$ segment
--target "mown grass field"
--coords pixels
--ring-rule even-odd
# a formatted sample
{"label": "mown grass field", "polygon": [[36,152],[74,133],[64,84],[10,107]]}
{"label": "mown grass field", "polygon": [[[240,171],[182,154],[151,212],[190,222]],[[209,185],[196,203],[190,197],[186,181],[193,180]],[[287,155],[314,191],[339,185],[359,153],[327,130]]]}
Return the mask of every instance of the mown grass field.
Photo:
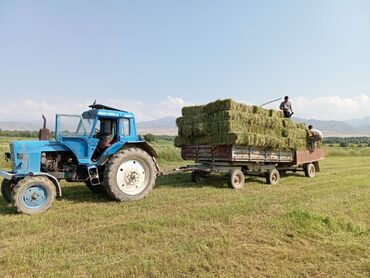
{"label": "mown grass field", "polygon": [[[60,276],[133,277],[192,277],[196,276],[279,277],[370,277],[370,156],[362,155],[370,150],[364,148],[358,157],[348,152],[335,154],[334,149],[327,150],[331,156],[321,163],[322,172],[314,179],[305,178],[302,173],[289,174],[283,178],[278,186],[267,186],[262,178],[248,178],[242,190],[232,190],[227,187],[226,180],[221,176],[213,175],[204,185],[196,185],[190,182],[190,173],[158,178],[156,187],[148,197],[139,201],[124,203],[112,202],[101,196],[92,194],[82,183],[74,184],[64,183],[64,197],[56,201],[51,209],[43,214],[31,216],[15,214],[12,208],[0,198],[0,277]],[[175,155],[172,162],[167,162],[173,154],[169,145],[162,142],[156,146],[161,156],[161,165],[168,169],[180,164]],[[0,150],[6,149],[6,140],[0,140]]]}

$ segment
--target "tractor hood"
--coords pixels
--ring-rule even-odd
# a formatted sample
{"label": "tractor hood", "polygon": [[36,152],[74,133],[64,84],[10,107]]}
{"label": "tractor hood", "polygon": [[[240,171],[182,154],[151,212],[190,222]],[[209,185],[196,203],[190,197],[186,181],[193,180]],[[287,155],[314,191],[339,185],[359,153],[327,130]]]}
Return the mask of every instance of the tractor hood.
{"label": "tractor hood", "polygon": [[52,152],[69,151],[65,146],[61,144],[56,141],[45,141],[25,140],[23,141],[12,141],[10,144],[10,157],[12,164],[12,172],[19,174],[25,174],[40,172],[41,162],[41,152]]}

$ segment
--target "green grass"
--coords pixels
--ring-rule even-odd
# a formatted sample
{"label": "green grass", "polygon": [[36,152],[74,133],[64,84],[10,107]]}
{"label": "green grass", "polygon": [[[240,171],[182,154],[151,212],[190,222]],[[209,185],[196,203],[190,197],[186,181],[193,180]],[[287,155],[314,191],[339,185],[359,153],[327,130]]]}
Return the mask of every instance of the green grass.
{"label": "green grass", "polygon": [[[0,198],[0,277],[60,276],[131,277],[192,277],[196,276],[278,277],[366,277],[370,275],[370,157],[363,156],[351,157],[331,156],[321,163],[321,172],[313,179],[305,178],[302,173],[290,174],[282,178],[280,185],[272,187],[265,184],[263,178],[248,178],[242,190],[232,190],[227,187],[225,177],[213,174],[208,181],[201,185],[192,184],[188,173],[158,178],[156,186],[152,193],[143,200],[125,203],[111,202],[100,196],[94,195],[81,183],[73,184],[63,182],[64,197],[56,201],[51,209],[43,214],[31,216],[15,214],[13,209]],[[166,163],[162,160],[162,167],[169,169],[182,163],[175,161]]]}

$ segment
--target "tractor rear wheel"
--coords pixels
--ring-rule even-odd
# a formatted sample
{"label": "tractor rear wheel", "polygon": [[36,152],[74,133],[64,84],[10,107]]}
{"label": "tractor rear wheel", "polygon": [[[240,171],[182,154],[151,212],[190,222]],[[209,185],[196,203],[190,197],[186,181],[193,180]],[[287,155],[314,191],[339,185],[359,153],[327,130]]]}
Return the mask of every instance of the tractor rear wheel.
{"label": "tractor rear wheel", "polygon": [[103,185],[104,185],[106,191],[111,198],[118,201],[125,201],[141,199],[147,196],[154,186],[156,178],[156,168],[152,157],[145,151],[139,148],[127,148],[113,155],[106,165],[104,175]]}
{"label": "tractor rear wheel", "polygon": [[3,179],[2,183],[1,184],[1,193],[3,197],[6,202],[11,202],[11,193],[15,183],[14,182],[14,181],[6,179]]}
{"label": "tractor rear wheel", "polygon": [[12,197],[14,206],[18,212],[28,214],[34,214],[43,212],[49,209],[55,199],[56,195],[56,191],[55,186],[47,177],[37,176],[28,176],[21,180],[14,186],[13,191]]}

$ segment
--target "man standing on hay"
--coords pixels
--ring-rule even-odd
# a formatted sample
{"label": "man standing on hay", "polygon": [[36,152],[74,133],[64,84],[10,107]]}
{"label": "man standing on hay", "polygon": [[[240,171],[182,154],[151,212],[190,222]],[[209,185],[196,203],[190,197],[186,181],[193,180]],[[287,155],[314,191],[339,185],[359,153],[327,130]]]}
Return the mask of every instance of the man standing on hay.
{"label": "man standing on hay", "polygon": [[282,101],[279,107],[281,111],[282,110],[284,114],[285,119],[286,118],[290,118],[294,113],[292,109],[292,106],[291,101],[290,101],[288,96],[285,96],[284,99],[283,103]]}
{"label": "man standing on hay", "polygon": [[323,139],[323,133],[320,131],[316,129],[314,129],[312,125],[309,125],[308,128],[309,129],[310,143],[311,151],[314,151],[316,147],[316,142],[324,140]]}

